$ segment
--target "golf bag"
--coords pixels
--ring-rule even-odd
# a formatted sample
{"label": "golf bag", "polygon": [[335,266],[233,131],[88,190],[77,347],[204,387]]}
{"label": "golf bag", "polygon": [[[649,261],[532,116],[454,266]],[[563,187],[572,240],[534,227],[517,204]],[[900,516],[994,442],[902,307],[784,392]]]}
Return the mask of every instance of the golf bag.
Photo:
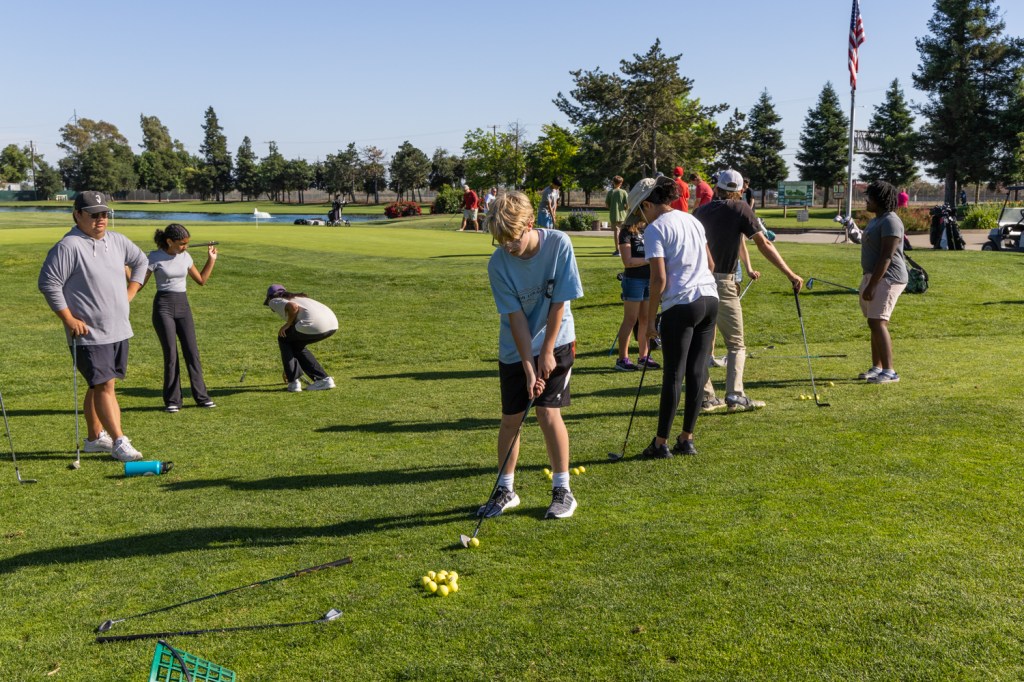
{"label": "golf bag", "polygon": [[332,208],[328,213],[327,220],[327,224],[331,226],[347,225],[349,222],[342,219],[341,214],[345,204],[339,200],[335,200],[332,204]]}
{"label": "golf bag", "polygon": [[952,250],[963,250],[966,245],[958,226],[954,208],[948,205],[940,205],[930,209],[931,220],[930,231],[930,243],[933,249]]}
{"label": "golf bag", "polygon": [[920,294],[926,292],[929,286],[929,278],[928,274],[924,268],[906,254],[903,254],[908,266],[908,283],[905,289],[906,293]]}

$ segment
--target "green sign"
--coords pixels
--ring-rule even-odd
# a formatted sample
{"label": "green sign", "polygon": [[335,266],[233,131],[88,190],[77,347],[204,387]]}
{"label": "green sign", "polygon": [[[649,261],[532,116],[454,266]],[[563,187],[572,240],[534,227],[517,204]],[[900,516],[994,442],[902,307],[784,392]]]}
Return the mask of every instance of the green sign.
{"label": "green sign", "polygon": [[814,181],[783,181],[778,183],[778,204],[782,206],[812,206],[814,202]]}

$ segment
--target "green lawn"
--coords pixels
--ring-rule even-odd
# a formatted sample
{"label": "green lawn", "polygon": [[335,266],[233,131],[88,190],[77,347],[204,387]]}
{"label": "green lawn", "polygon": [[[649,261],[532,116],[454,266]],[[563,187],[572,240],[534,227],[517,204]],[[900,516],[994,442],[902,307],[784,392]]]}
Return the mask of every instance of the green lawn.
{"label": "green lawn", "polygon": [[[278,213],[324,215],[331,209],[331,202],[311,203],[304,204],[273,202],[268,200],[258,201],[175,201],[152,202],[114,201],[109,204],[113,210],[194,212],[223,214],[228,213],[251,213],[256,209],[274,214]],[[37,201],[0,201],[0,207],[29,207],[66,208],[70,212],[73,202]],[[367,214],[383,216],[385,204],[366,204],[358,202],[345,205],[344,213]],[[429,211],[429,203],[425,206]]]}
{"label": "green lawn", "polygon": [[[1018,679],[1024,675],[1024,604],[1021,431],[1024,414],[1017,349],[1022,333],[1019,256],[976,252],[920,253],[933,285],[925,295],[903,297],[892,322],[901,384],[871,387],[851,378],[869,365],[867,331],[854,296],[817,286],[801,301],[812,354],[848,354],[813,362],[831,409],[798,398],[810,390],[804,359],[800,328],[784,279],[752,251],[766,275],[745,296],[748,392],[769,405],[757,413],[702,416],[696,429],[700,456],[648,463],[633,457],[654,435],[660,375],[647,375],[625,461],[608,464],[605,453],[620,450],[640,376],[614,372],[606,352],[621,318],[616,268],[604,238],[574,239],[586,295],[574,308],[578,339],[572,406],[565,410],[575,464],[588,468],[571,482],[581,506],[570,521],[541,521],[549,496],[543,441],[534,418],[527,423],[517,483],[523,506],[482,526],[478,550],[456,547],[494,482],[499,401],[496,361],[497,319],[486,280],[487,236],[453,233],[442,217],[351,228],[192,224],[194,239],[219,239],[222,256],[207,287],[189,289],[207,376],[218,409],[162,413],[160,349],[150,321],[150,289],[134,301],[130,373],[119,387],[126,431],[147,457],[175,461],[175,471],[158,478],[123,478],[121,465],[100,455],[85,455],[79,472],[65,468],[74,459],[71,364],[58,323],[35,288],[40,261],[66,228],[25,215],[0,213],[0,265],[6,294],[0,301],[0,382],[23,475],[40,483],[18,487],[10,464],[0,466],[0,679],[144,680],[155,642],[95,645],[93,628],[102,622],[348,556],[355,563],[117,625],[109,635],[316,619],[333,607],[345,612],[337,623],[280,630],[170,638],[171,644],[236,670],[241,680],[541,680]],[[315,350],[340,387],[328,393],[285,393],[274,335],[280,323],[261,303],[271,281],[304,291],[336,310],[342,330]],[[856,285],[859,260],[857,247],[779,244],[788,261],[800,274]],[[445,599],[425,596],[419,576],[441,568],[459,571],[461,591]],[[117,226],[148,251],[154,225],[124,221]]]}

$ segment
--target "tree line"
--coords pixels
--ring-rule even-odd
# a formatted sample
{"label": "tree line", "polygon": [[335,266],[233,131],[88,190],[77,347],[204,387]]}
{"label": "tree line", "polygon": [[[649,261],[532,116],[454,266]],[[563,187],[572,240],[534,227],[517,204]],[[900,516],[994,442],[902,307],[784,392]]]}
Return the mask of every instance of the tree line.
{"label": "tree line", "polygon": [[[467,183],[474,187],[540,188],[559,175],[566,190],[583,190],[588,204],[592,193],[606,189],[612,176],[622,175],[628,183],[679,166],[706,177],[714,169],[735,168],[744,174],[761,194],[789,176],[780,118],[766,88],[747,113],[735,108],[721,126],[716,119],[731,108],[726,104],[705,104],[693,95],[693,80],[682,75],[681,55],[666,55],[657,39],[647,52],[620,61],[618,71],[572,70],[573,88],[566,94],[559,92],[552,102],[571,125],[545,124],[534,141],[517,122],[503,130],[478,128],[466,133],[460,155],[439,147],[429,156],[406,140],[390,157],[380,147],[351,144],[319,162],[284,158],[273,141],[264,157],[258,157],[248,136],[232,156],[213,107],[206,109],[199,154],[190,154],[155,116],[140,115],[143,142],[137,155],[113,124],[82,118],[60,128],[63,156],[53,168],[36,155],[35,178],[39,194],[51,194],[61,187],[102,189],[116,195],[139,187],[159,195],[174,191],[223,200],[227,192],[238,191],[243,198],[304,201],[304,192],[312,187],[355,202],[359,192],[378,203],[380,190],[391,189],[401,198],[422,199],[422,191]],[[945,181],[946,201],[952,203],[958,189],[967,184],[1005,185],[1024,180],[1024,40],[1004,36],[1005,25],[993,0],[936,0],[927,36],[916,40],[921,61],[912,79],[928,100],[913,106],[895,78],[869,121],[867,138],[878,150],[865,156],[861,180],[884,179],[900,187],[911,184],[921,168]],[[799,177],[824,188],[826,206],[832,186],[847,182],[848,121],[833,84],[827,82],[803,123],[795,166]],[[0,180],[22,181],[31,163],[27,150],[11,145],[0,152]],[[915,130],[915,111],[923,123]]]}

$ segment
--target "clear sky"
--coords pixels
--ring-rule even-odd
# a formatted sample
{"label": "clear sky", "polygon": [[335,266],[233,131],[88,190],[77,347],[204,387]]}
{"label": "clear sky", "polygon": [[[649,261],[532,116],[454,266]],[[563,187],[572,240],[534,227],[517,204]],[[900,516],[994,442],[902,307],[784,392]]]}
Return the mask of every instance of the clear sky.
{"label": "clear sky", "polygon": [[[802,123],[827,80],[833,82],[848,113],[847,41],[851,0],[737,0],[731,3],[683,0],[654,3],[520,0],[514,3],[307,0],[300,2],[181,0],[174,3],[104,0],[89,2],[7,2],[2,16],[5,63],[0,76],[0,146],[33,142],[51,163],[59,159],[59,129],[75,115],[112,122],[136,147],[141,141],[139,114],[156,115],[191,152],[199,150],[204,109],[214,106],[233,155],[246,134],[260,157],[273,139],[287,158],[321,159],[354,141],[360,146],[374,144],[391,153],[406,139],[430,154],[438,146],[459,152],[466,130],[519,123],[533,139],[544,122],[566,122],[551,100],[572,87],[571,69],[617,70],[620,60],[646,51],[658,37],[667,54],[682,54],[681,73],[694,81],[694,94],[706,103],[726,103],[747,112],[763,88],[768,89],[782,118],[791,176]],[[893,77],[899,79],[911,101],[923,100],[910,81],[919,61],[914,38],[924,35],[933,8],[930,0],[861,0],[867,41],[862,47],[856,118],[863,128]],[[1002,1],[1008,35],[1024,36],[1024,2]]]}

